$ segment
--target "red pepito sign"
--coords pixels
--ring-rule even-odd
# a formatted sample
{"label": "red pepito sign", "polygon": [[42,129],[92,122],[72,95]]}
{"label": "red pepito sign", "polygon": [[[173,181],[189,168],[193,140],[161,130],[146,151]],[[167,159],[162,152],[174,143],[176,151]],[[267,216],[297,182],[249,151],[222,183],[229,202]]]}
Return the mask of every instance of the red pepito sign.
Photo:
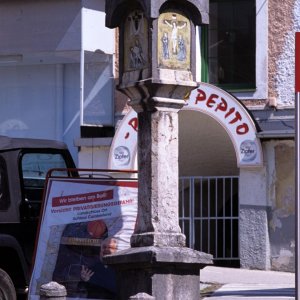
{"label": "red pepito sign", "polygon": [[[181,110],[194,110],[209,115],[222,125],[230,137],[235,149],[237,160],[237,165],[240,167],[262,166],[262,153],[260,141],[256,136],[257,132],[254,121],[244,106],[234,96],[223,90],[207,83],[201,83],[199,87],[191,92],[187,105]],[[116,133],[110,150],[109,161],[109,169],[137,169],[136,158],[138,121],[136,112],[131,110],[123,119]]]}

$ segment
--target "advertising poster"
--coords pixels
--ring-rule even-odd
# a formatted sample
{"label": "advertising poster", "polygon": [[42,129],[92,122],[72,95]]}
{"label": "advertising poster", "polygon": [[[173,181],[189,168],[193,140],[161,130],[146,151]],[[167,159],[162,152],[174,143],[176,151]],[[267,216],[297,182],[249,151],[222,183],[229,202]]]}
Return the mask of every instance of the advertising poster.
{"label": "advertising poster", "polygon": [[112,299],[116,292],[116,283],[114,270],[102,262],[103,255],[110,254],[130,247],[130,238],[134,230],[137,213],[137,200],[138,184],[136,179],[114,179],[50,178],[46,187],[45,204],[43,209],[33,271],[29,291],[29,300],[39,299],[39,290],[41,285],[51,281],[55,281],[65,286],[67,290],[67,299]]}

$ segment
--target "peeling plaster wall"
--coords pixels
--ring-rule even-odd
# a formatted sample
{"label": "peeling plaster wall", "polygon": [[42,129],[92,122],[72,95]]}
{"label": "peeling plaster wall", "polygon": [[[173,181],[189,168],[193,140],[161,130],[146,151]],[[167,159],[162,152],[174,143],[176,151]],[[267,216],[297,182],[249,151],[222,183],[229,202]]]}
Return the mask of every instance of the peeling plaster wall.
{"label": "peeling plaster wall", "polygon": [[251,269],[266,270],[270,270],[270,249],[268,232],[267,219],[267,211],[265,207],[259,206],[246,206],[240,205],[240,228],[239,226],[240,233],[240,264],[242,268]]}
{"label": "peeling plaster wall", "polygon": [[300,1],[296,0],[269,0],[269,97],[276,97],[277,99],[278,107],[288,107],[294,105],[294,52],[295,32],[300,30]]}
{"label": "peeling plaster wall", "polygon": [[240,263],[242,268],[253,269],[261,269],[263,270],[270,269],[270,248],[268,230],[268,226],[267,209],[268,205],[266,195],[267,172],[265,167],[252,169],[240,168],[239,189],[240,213],[240,223],[239,227],[240,239]]}
{"label": "peeling plaster wall", "polygon": [[[267,184],[266,197],[268,205],[268,225],[270,249],[270,266],[272,270],[295,272],[295,180],[294,141],[284,140],[274,140],[263,143],[265,161],[267,172]],[[269,17],[268,58],[268,73],[269,77],[268,86],[268,97],[275,97],[277,100],[277,108],[293,108],[294,104],[294,68],[295,32],[300,30],[300,0],[268,0]]]}
{"label": "peeling plaster wall", "polygon": [[295,178],[294,151],[294,141],[272,141],[267,143],[266,147],[268,160],[267,162],[268,176],[268,189],[267,194],[270,204],[270,208],[268,212],[268,223],[271,252],[271,269],[281,271],[288,271],[293,272],[295,268],[295,190],[294,186]]}
{"label": "peeling plaster wall", "polygon": [[294,141],[290,140],[272,140],[263,142],[264,167],[254,169],[240,168],[239,190],[240,212],[240,224],[239,228],[240,236],[240,262],[242,268],[295,272],[295,182]]}

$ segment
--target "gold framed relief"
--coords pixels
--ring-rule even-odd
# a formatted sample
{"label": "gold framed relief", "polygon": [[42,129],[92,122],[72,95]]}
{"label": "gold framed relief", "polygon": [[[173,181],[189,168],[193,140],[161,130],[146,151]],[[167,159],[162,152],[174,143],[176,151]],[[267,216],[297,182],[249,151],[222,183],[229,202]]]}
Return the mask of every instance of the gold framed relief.
{"label": "gold framed relief", "polygon": [[169,12],[160,14],[158,21],[158,37],[157,44],[158,67],[161,68],[175,69],[190,70],[191,42],[191,27],[189,19],[182,15],[178,13],[172,12]]}

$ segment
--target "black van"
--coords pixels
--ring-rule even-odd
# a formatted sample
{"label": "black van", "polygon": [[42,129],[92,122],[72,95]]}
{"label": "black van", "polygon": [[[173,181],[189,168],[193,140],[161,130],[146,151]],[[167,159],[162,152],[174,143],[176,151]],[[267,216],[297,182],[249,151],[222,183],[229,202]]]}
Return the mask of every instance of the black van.
{"label": "black van", "polygon": [[75,168],[74,162],[67,147],[64,143],[56,141],[39,139],[19,138],[12,138],[4,136],[0,136],[0,300],[15,300],[17,295],[26,295],[30,279],[30,274],[37,229],[46,175],[49,169],[58,168]]}

